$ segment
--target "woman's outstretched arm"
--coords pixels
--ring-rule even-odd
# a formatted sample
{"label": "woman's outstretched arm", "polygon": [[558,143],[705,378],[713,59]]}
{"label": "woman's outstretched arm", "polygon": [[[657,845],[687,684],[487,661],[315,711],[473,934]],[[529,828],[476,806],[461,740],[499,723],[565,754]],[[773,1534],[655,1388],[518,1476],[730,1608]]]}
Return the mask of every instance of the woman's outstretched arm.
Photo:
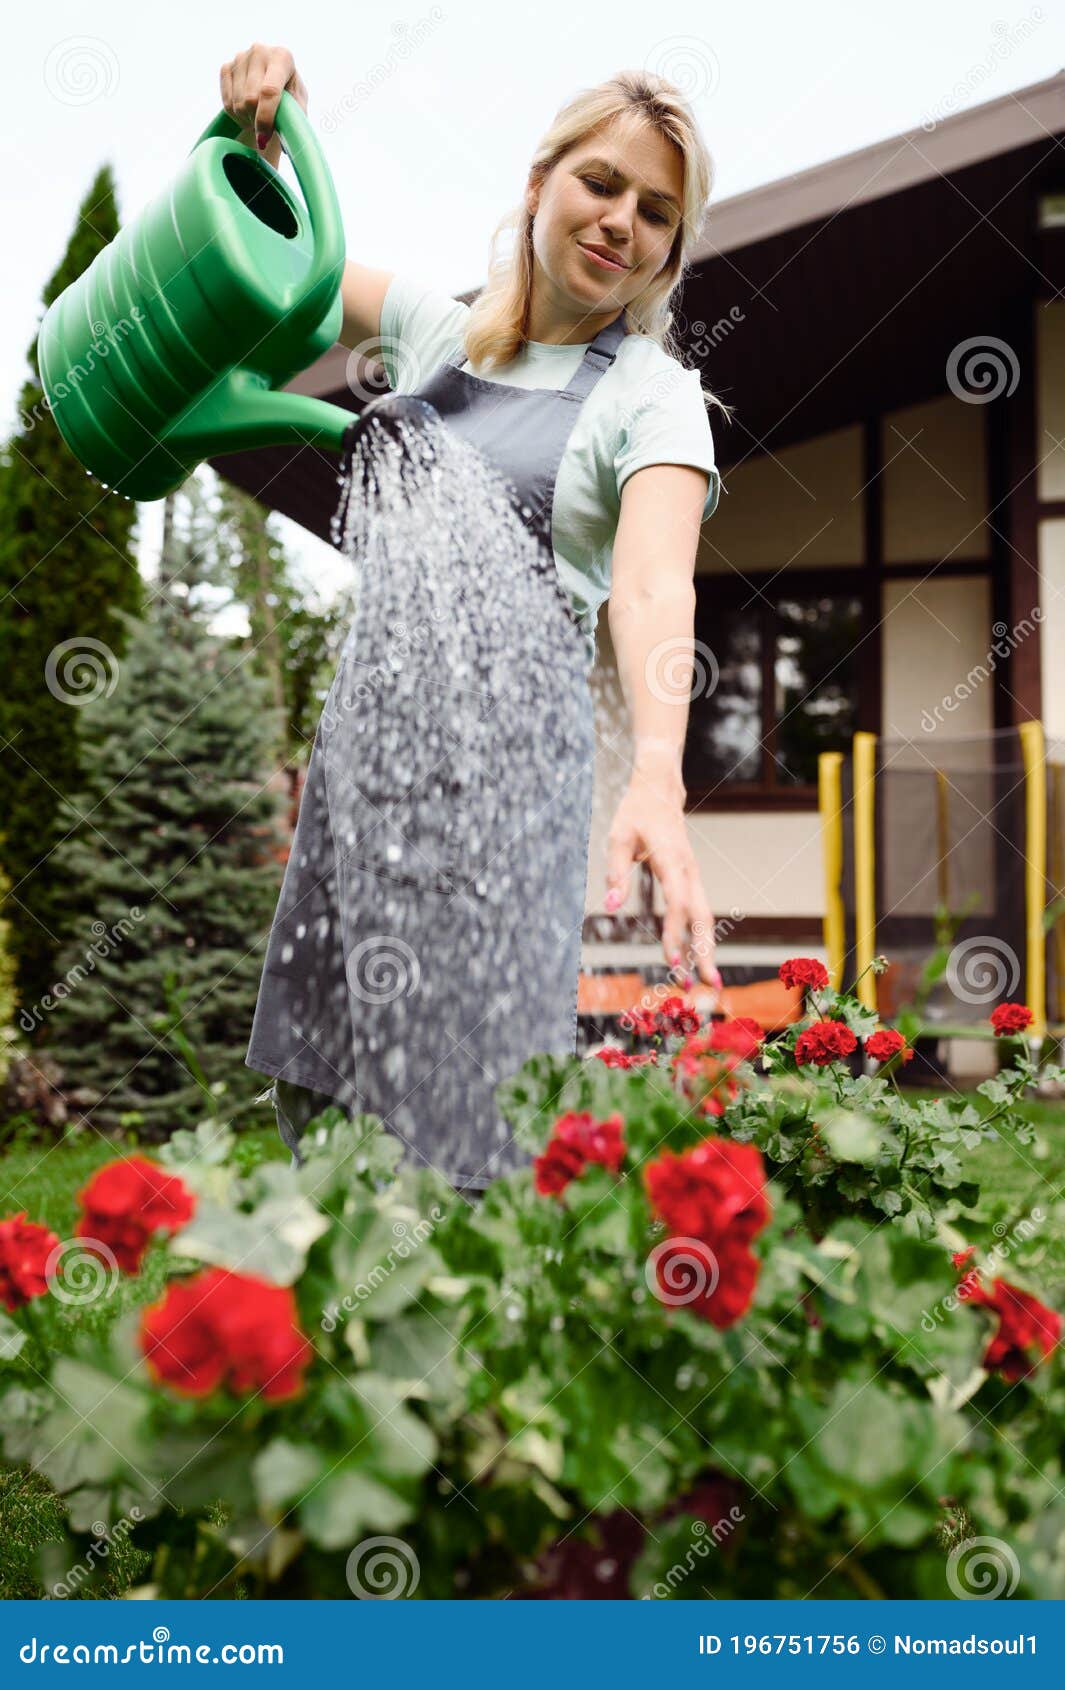
{"label": "woman's outstretched arm", "polygon": [[628,786],[618,807],[608,836],[607,910],[623,902],[634,862],[647,860],[662,889],[665,905],[662,946],[669,965],[681,954],[689,927],[691,959],[706,984],[721,984],[714,960],[713,917],[687,832],[681,763],[690,701],[694,628],[694,568],[700,522],[708,485],[707,472],[687,465],[652,464],[634,472],[624,484],[614,548],[608,622],[633,733],[633,765]]}

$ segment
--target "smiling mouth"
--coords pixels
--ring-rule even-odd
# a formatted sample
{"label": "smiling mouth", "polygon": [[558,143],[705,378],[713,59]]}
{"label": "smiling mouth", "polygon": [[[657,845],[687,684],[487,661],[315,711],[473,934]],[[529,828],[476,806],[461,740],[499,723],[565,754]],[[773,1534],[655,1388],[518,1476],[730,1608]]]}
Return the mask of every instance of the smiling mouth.
{"label": "smiling mouth", "polygon": [[617,272],[623,272],[628,269],[627,265],[620,261],[612,261],[607,259],[599,253],[592,250],[583,243],[577,242],[579,248],[591,262],[606,270]]}

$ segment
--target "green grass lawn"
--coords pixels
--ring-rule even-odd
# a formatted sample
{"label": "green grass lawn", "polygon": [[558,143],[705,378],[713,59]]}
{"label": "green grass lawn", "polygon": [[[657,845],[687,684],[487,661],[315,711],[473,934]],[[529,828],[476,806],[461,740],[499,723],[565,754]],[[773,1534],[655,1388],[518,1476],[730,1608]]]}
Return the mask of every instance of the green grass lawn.
{"label": "green grass lawn", "polygon": [[[980,1181],[983,1193],[979,1212],[956,1223],[969,1240],[986,1249],[1001,1241],[1015,1241],[1018,1223],[1028,1220],[1020,1242],[1001,1269],[1007,1278],[1014,1272],[1053,1307],[1065,1308],[1065,1102],[1026,1103],[1024,1113],[1036,1127],[1035,1143],[1024,1147],[1003,1138],[968,1154],[969,1171]],[[8,1138],[0,1157],[0,1218],[24,1210],[30,1219],[46,1224],[61,1237],[70,1236],[78,1214],[76,1194],[99,1165],[139,1147],[132,1137],[117,1143],[87,1132],[58,1143],[18,1134]],[[38,1553],[43,1544],[63,1538],[64,1511],[47,1481],[30,1469],[0,1472],[0,1599],[40,1597]],[[73,1313],[47,1298],[39,1302],[49,1346],[56,1351],[70,1351],[80,1334],[103,1331],[120,1313],[159,1297],[165,1283],[163,1245],[150,1249],[138,1278],[123,1276],[113,1296]],[[96,1597],[116,1597],[148,1577],[148,1556],[118,1542],[104,1561],[90,1593]],[[273,1127],[240,1134],[237,1153],[246,1167],[271,1158],[288,1158],[289,1153]],[[9,1365],[33,1379],[33,1368],[21,1357]],[[157,1146],[143,1146],[149,1156]]]}

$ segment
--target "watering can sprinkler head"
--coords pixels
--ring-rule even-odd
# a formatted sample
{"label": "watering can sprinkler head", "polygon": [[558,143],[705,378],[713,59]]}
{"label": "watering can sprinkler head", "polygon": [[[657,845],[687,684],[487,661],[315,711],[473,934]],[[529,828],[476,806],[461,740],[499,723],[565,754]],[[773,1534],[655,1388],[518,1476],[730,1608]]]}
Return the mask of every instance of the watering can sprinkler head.
{"label": "watering can sprinkler head", "polygon": [[440,420],[439,414],[429,402],[412,395],[386,393],[371,402],[351,421],[344,434],[343,449],[345,459],[362,436],[386,435],[401,446],[405,445],[403,425],[416,428]]}

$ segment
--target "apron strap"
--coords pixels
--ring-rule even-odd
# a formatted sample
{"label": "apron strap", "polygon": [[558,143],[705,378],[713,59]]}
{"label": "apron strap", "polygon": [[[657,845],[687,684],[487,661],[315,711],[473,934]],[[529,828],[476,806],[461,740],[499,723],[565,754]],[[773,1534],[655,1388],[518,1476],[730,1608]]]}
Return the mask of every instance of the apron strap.
{"label": "apron strap", "polygon": [[[623,311],[614,321],[603,328],[587,348],[581,361],[566,387],[558,391],[583,399],[587,397],[598,380],[614,360],[618,347],[627,333]],[[464,347],[460,345],[444,358],[444,364],[461,372],[466,359]]]}
{"label": "apron strap", "polygon": [[604,372],[613,362],[620,344],[627,332],[623,312],[601,330],[587,349],[576,371],[563,391],[582,400],[587,396]]}

